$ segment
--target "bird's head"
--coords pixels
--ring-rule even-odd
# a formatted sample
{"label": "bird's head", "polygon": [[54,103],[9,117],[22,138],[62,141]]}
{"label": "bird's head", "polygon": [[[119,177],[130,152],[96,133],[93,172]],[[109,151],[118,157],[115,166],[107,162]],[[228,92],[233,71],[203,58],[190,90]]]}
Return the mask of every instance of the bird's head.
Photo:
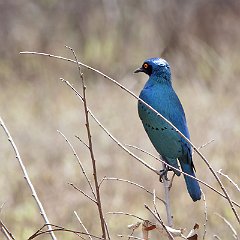
{"label": "bird's head", "polygon": [[141,67],[135,70],[134,73],[143,72],[150,76],[150,77],[154,76],[165,79],[165,80],[170,81],[171,81],[171,72],[169,64],[164,59],[160,58],[151,58],[146,60],[145,60]]}

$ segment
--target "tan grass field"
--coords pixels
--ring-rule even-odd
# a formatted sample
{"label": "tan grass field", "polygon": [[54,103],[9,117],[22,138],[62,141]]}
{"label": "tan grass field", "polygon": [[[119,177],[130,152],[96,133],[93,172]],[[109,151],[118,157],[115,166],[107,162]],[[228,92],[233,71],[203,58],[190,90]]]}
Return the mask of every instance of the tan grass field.
{"label": "tan grass field", "polygon": [[[201,150],[216,172],[220,169],[239,185],[240,107],[240,86],[239,82],[240,70],[240,4],[235,0],[168,1],[160,0],[144,1],[140,0],[126,1],[109,0],[97,1],[40,1],[22,0],[18,1],[3,1],[0,5],[0,53],[0,114],[12,135],[32,181],[44,206],[51,223],[71,229],[82,230],[81,226],[73,212],[77,212],[90,232],[100,236],[99,219],[96,206],[67,183],[73,183],[91,196],[89,188],[74,155],[62,136],[56,131],[59,130],[65,134],[74,147],[90,179],[92,180],[91,161],[88,150],[75,136],[87,141],[83,107],[75,95],[59,78],[64,78],[70,82],[81,92],[81,83],[76,65],[52,58],[33,55],[19,55],[19,51],[36,51],[50,53],[73,59],[71,51],[63,46],[71,46],[75,51],[79,60],[109,75],[138,95],[147,79],[146,75],[133,75],[133,71],[147,58],[160,56],[166,59],[171,65],[174,87],[183,104],[187,117],[192,142],[198,147],[213,139],[214,141]],[[142,126],[137,113],[137,101],[117,86],[92,71],[82,68],[87,87],[87,98],[89,107],[108,130],[122,143],[137,146],[157,155]],[[27,239],[44,224],[35,202],[31,195],[13,151],[2,129],[0,135],[0,205],[4,204],[0,213],[0,218],[17,239]],[[158,196],[163,197],[163,188],[157,176],[119,148],[99,126],[91,119],[90,124],[99,177],[115,177],[130,180],[142,185],[151,191],[155,189]],[[101,186],[101,193],[104,212],[117,211],[128,212],[153,221],[152,215],[144,208],[144,204],[152,205],[153,197],[129,184],[117,181],[104,181]],[[186,232],[190,231],[195,223],[200,224],[199,239],[202,239],[205,220],[203,200],[193,203],[186,190],[185,184],[182,177],[175,178],[170,195],[175,228],[187,228]],[[201,185],[206,197],[208,217],[206,239],[216,239],[213,235],[217,235],[222,239],[232,239],[232,230],[214,213],[219,213],[228,220],[239,234],[239,225],[227,201],[206,187]],[[136,219],[127,216],[105,215],[113,239],[118,239],[117,234],[131,234],[126,225],[135,223]],[[220,187],[201,158],[195,152],[194,157],[197,177],[220,191]],[[226,178],[220,177],[232,199],[239,203],[240,193]],[[155,168],[160,169],[160,164],[143,153],[130,149]],[[79,239],[76,235],[61,232],[56,235],[59,239]],[[165,222],[165,208],[161,202],[157,202],[158,210]],[[141,231],[136,229],[135,236],[141,237]],[[50,235],[44,235],[38,239],[50,239]],[[152,239],[157,239],[157,235],[153,233]],[[5,238],[0,231],[0,240]]]}

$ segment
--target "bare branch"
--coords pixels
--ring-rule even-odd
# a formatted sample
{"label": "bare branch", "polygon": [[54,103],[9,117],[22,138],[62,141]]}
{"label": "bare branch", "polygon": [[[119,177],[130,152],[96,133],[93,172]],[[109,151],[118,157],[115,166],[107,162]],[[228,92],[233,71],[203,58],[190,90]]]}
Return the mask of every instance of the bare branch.
{"label": "bare branch", "polygon": [[85,146],[89,149],[89,147],[79,136],[75,135],[76,138]]}
{"label": "bare branch", "polygon": [[146,240],[143,238],[142,238],[130,235],[125,236],[121,234],[116,235],[121,238],[125,238],[126,237],[130,239],[142,240]]}
{"label": "bare branch", "polygon": [[173,184],[174,177],[176,176],[175,172],[174,172],[171,178],[169,184],[169,188],[168,186],[170,192],[171,189]]}
{"label": "bare branch", "polygon": [[98,182],[97,169],[96,162],[93,149],[93,146],[91,133],[89,119],[89,113],[87,104],[86,91],[86,87],[83,75],[81,71],[81,68],[78,60],[74,50],[70,47],[66,46],[68,48],[72,51],[73,54],[78,68],[78,72],[82,83],[83,95],[83,101],[85,116],[85,124],[88,138],[88,142],[89,150],[92,162],[92,166],[93,174],[94,181],[96,194],[96,198],[98,210],[101,226],[102,232],[102,236],[105,240],[106,238],[106,233],[105,224],[102,207],[101,198]]}
{"label": "bare branch", "polygon": [[[88,234],[84,232],[80,231],[73,230],[62,227],[56,225],[50,224],[52,229],[53,232],[67,232],[75,234],[79,236],[79,234],[87,236],[91,235],[90,236],[93,238],[101,240],[105,240],[104,238],[96,236],[92,234]],[[50,232],[50,230],[42,230],[46,227],[50,227],[48,226],[49,224],[45,224],[30,237],[29,236],[28,240],[31,240],[39,236]]]}
{"label": "bare branch", "polygon": [[145,150],[133,145],[125,144],[127,146],[133,148],[142,152],[150,156],[156,160],[160,162],[162,161],[157,157],[149,152]]}
{"label": "bare branch", "polygon": [[107,236],[109,240],[111,239],[109,230],[107,222],[105,219],[105,218],[104,216],[104,221],[106,230]]}
{"label": "bare branch", "polygon": [[15,240],[14,236],[13,235],[7,228],[1,220],[0,221],[0,229],[3,234],[6,238],[8,240]]}
{"label": "bare branch", "polygon": [[[160,175],[160,172],[149,165],[140,158],[130,151],[120,142],[107,130],[95,116],[88,107],[88,111],[92,117],[96,122],[111,139],[121,148],[125,151],[131,156],[137,160],[146,167],[154,172],[158,175]],[[166,163],[164,160],[160,159],[158,160],[166,164],[166,166],[168,166],[177,171],[191,178],[195,179],[215,192],[226,199],[228,198],[223,194],[214,188],[210,185],[203,181],[178,169]],[[68,85],[75,93],[78,98],[82,101],[83,101],[81,96],[75,88],[67,81],[61,78],[62,81]],[[236,206],[240,208],[240,204],[232,200],[232,203]]]}
{"label": "bare branch", "polygon": [[[140,158],[130,151],[120,142],[107,130],[95,116],[89,108],[88,107],[88,112],[95,121],[103,130],[112,140],[126,152],[131,156],[137,160],[146,167],[150,169],[152,171],[159,175],[159,171],[156,169],[152,167],[145,162]],[[68,85],[75,93],[82,102],[83,100],[83,98],[82,97],[76,89],[67,81],[62,78],[61,77],[61,81],[62,81]]]}
{"label": "bare branch", "polygon": [[124,215],[133,217],[138,219],[142,221],[144,221],[144,219],[134,214],[122,212],[107,212],[107,214],[118,215]]}
{"label": "bare branch", "polygon": [[163,222],[161,218],[158,217],[160,216],[156,215],[146,204],[144,205],[147,210],[154,216],[164,229],[166,232],[169,238],[169,239],[174,240],[174,237],[172,235],[168,230]]}
{"label": "bare branch", "polygon": [[73,153],[73,154],[77,160],[78,163],[81,169],[81,170],[85,177],[90,188],[95,199],[96,199],[96,196],[94,191],[90,180],[87,175],[82,163],[76,152],[74,148],[70,142],[66,137],[61,131],[57,130],[58,134],[59,132],[60,134],[65,140],[67,142]]}
{"label": "bare branch", "polygon": [[206,226],[207,228],[208,217],[207,208],[207,204],[204,192],[201,190],[203,196],[204,206],[204,210],[205,220],[204,227],[203,240],[204,240],[206,236],[207,229]]}
{"label": "bare branch", "polygon": [[83,191],[77,187],[72,183],[68,183],[68,184],[78,191],[80,192],[85,196],[90,199],[90,200],[96,204],[97,204],[97,201],[91,197]]}
{"label": "bare branch", "polygon": [[20,166],[23,173],[24,178],[26,181],[26,182],[32,193],[32,195],[39,209],[40,213],[46,224],[48,224],[48,229],[52,239],[54,240],[58,240],[57,239],[52,231],[51,225],[49,225],[50,223],[47,216],[42,204],[39,198],[31,181],[29,177],[26,169],[24,165],[18,150],[10,134],[1,117],[0,118],[0,124],[6,134],[11,145],[16,155],[16,158]]}
{"label": "bare branch", "polygon": [[198,150],[199,150],[205,147],[216,140],[212,139],[211,140],[207,142],[199,147],[198,146]]}
{"label": "bare branch", "polygon": [[218,240],[223,240],[217,235],[213,235],[214,238]]}
{"label": "bare branch", "polygon": [[222,219],[230,229],[232,231],[233,235],[234,238],[237,239],[238,239],[238,235],[237,232],[229,221],[224,217],[218,213],[215,213],[215,215],[216,215]]}
{"label": "bare branch", "polygon": [[80,224],[88,235],[89,239],[92,240],[92,238],[90,234],[89,233],[89,232],[85,226],[82,222],[76,211],[74,211],[74,213],[78,220]]}
{"label": "bare branch", "polygon": [[[170,194],[169,183],[166,177],[164,176],[163,175],[162,179],[164,187],[165,199],[166,204],[165,205],[167,217],[168,226],[171,227],[173,226],[173,219],[171,210],[170,201]],[[166,171],[166,164],[164,163],[162,163],[163,169],[163,171]]]}
{"label": "bare branch", "polygon": [[[137,183],[124,179],[117,178],[111,177],[105,177],[102,179],[102,183],[104,180],[108,180],[119,181],[128,183],[137,187],[140,188],[153,196],[153,193],[141,185],[140,185]],[[157,196],[156,197],[156,198],[165,204],[165,201]]]}
{"label": "bare branch", "polygon": [[215,170],[212,167],[208,161],[204,156],[197,148],[188,138],[184,136],[184,134],[180,131],[168,120],[164,117],[148,104],[145,102],[135,94],[124,86],[112,78],[101,72],[100,71],[80,62],[79,63],[75,57],[76,61],[62,57],[44,53],[32,52],[24,51],[26,52],[20,52],[20,54],[28,54],[41,55],[55,58],[60,59],[65,61],[74,62],[78,64],[78,66],[80,65],[85,67],[99,74],[105,78],[109,80],[122,89],[149,108],[152,111],[157,114],[157,116],[164,120],[167,123],[186,141],[191,145],[194,151],[198,153],[199,157],[200,156],[214,176],[217,181],[230,205],[231,208],[238,222],[240,223],[240,218],[233,204],[233,202],[224,186],[223,185]]}
{"label": "bare branch", "polygon": [[229,180],[230,182],[231,183],[235,186],[238,191],[240,192],[240,189],[238,185],[227,175],[223,173],[222,174],[222,169],[218,170],[217,173],[218,173],[222,176],[223,176]]}

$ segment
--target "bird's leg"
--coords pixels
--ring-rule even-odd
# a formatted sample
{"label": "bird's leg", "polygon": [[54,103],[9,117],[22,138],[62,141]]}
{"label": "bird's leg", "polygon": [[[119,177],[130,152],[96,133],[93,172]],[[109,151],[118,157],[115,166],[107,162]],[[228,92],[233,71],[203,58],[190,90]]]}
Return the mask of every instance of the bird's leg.
{"label": "bird's leg", "polygon": [[172,170],[168,165],[167,167],[164,163],[164,168],[160,170],[160,174],[159,181],[162,182],[164,181],[162,180],[164,176],[165,180],[169,181],[168,177],[167,176],[168,171],[172,171]]}

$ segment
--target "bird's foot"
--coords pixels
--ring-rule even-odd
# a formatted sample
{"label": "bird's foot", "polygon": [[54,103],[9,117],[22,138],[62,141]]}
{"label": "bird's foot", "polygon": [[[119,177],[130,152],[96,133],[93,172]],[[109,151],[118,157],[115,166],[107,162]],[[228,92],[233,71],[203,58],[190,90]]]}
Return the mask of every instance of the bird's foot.
{"label": "bird's foot", "polygon": [[172,169],[167,166],[163,169],[161,171],[160,169],[160,174],[159,181],[162,182],[163,182],[163,178],[165,178],[165,180],[169,181],[168,177],[167,176],[168,171],[172,171]]}

